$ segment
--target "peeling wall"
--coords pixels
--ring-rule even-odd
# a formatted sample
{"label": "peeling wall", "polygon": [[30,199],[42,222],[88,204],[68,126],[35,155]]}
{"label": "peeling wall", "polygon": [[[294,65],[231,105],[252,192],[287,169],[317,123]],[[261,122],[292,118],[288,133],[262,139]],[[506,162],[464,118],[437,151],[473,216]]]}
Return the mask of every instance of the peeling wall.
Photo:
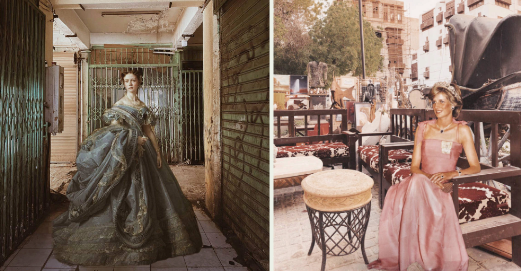
{"label": "peeling wall", "polygon": [[173,33],[176,27],[176,23],[169,21],[170,17],[169,16],[168,10],[164,10],[158,15],[154,15],[150,18],[142,16],[135,16],[127,25],[127,29],[125,33],[146,33],[169,32]]}
{"label": "peeling wall", "polygon": [[206,206],[212,216],[215,220],[219,221],[221,217],[221,154],[220,112],[220,95],[219,52],[219,43],[217,16],[213,14],[213,7],[210,3],[203,12],[203,65],[204,87],[204,134],[205,162]]}

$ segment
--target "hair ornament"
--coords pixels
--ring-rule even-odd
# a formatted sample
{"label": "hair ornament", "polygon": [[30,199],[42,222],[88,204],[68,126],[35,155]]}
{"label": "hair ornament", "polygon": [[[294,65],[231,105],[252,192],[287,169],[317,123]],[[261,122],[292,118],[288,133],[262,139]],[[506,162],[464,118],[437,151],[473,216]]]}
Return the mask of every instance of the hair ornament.
{"label": "hair ornament", "polygon": [[446,82],[438,82],[433,85],[434,88],[438,87],[443,88],[447,90],[455,97],[460,100],[461,100],[461,98],[459,94],[458,94],[453,86]]}

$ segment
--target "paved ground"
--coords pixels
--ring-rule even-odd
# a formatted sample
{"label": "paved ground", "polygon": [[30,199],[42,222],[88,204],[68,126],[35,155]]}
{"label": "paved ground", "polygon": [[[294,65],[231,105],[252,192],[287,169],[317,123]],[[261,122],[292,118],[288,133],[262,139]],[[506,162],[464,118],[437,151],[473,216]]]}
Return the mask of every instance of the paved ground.
{"label": "paved ground", "polygon": [[[275,260],[275,271],[292,270],[305,271],[309,270],[318,271],[321,266],[321,251],[316,245],[310,257],[307,255],[311,242],[311,228],[305,206],[302,198],[303,192],[300,186],[292,188],[277,189],[274,193],[274,239],[272,260]],[[495,270],[499,271],[514,270],[521,270],[521,268],[510,261],[499,256],[477,248],[467,249],[469,257],[469,271]],[[372,190],[373,196],[371,214],[366,237],[366,253],[370,261],[376,260],[378,256],[378,228],[381,209],[378,206],[378,188],[375,184]],[[327,256],[326,270],[368,270],[363,260],[360,249],[354,253],[346,256]],[[418,264],[409,267],[407,271],[418,271],[423,270]],[[326,166],[324,170],[330,170]]]}
{"label": "paved ground", "polygon": [[[201,209],[194,207],[203,239],[203,247],[200,253],[192,255],[173,258],[143,266],[108,266],[98,267],[68,266],[57,261],[53,255],[52,232],[52,220],[67,209],[66,204],[58,205],[54,204],[50,213],[36,231],[26,239],[4,264],[0,269],[0,271],[66,271],[70,270],[91,271],[146,271],[161,270],[184,271],[247,271],[248,269],[237,262],[237,253],[227,241],[226,237],[222,234],[220,230]],[[183,190],[192,201],[204,201],[204,166],[171,166]],[[67,183],[66,179],[72,177],[71,171],[76,171],[72,165],[54,165],[51,169],[51,174],[57,183],[62,177],[62,183]]]}

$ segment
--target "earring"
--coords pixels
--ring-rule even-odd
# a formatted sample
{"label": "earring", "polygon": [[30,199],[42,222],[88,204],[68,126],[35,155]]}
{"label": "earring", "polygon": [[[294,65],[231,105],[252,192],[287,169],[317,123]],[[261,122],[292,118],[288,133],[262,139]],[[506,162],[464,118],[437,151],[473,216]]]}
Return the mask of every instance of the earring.
{"label": "earring", "polygon": [[452,110],[456,109],[454,108],[456,107],[452,107]]}

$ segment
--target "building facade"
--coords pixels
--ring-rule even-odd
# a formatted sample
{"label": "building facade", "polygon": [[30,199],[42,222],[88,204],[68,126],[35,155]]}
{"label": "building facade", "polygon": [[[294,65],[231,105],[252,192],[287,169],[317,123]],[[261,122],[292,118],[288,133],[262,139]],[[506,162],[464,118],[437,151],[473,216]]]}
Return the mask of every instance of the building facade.
{"label": "building facade", "polygon": [[[382,71],[377,73],[377,78],[393,78],[399,74],[402,78],[406,79],[404,83],[410,84],[412,56],[418,49],[419,39],[419,23],[418,19],[404,16],[406,11],[403,1],[385,0],[362,0],[362,10],[364,19],[371,23],[372,27],[377,31],[377,35],[381,35],[383,46],[381,54],[384,58],[384,65]],[[353,5],[358,6],[358,0],[352,0]]]}
{"label": "building facade", "polygon": [[441,1],[429,10],[421,15],[420,19],[421,23],[420,28],[420,47],[417,53],[417,60],[412,65],[412,71],[417,70],[412,75],[413,82],[419,85],[431,86],[436,82],[441,81],[452,82],[451,74],[452,68],[449,47],[448,29],[444,25],[449,22],[450,18],[454,15],[459,14],[464,14],[478,17],[479,16],[494,18],[502,18],[512,14],[516,14],[521,13],[521,0],[453,0],[451,1]]}

